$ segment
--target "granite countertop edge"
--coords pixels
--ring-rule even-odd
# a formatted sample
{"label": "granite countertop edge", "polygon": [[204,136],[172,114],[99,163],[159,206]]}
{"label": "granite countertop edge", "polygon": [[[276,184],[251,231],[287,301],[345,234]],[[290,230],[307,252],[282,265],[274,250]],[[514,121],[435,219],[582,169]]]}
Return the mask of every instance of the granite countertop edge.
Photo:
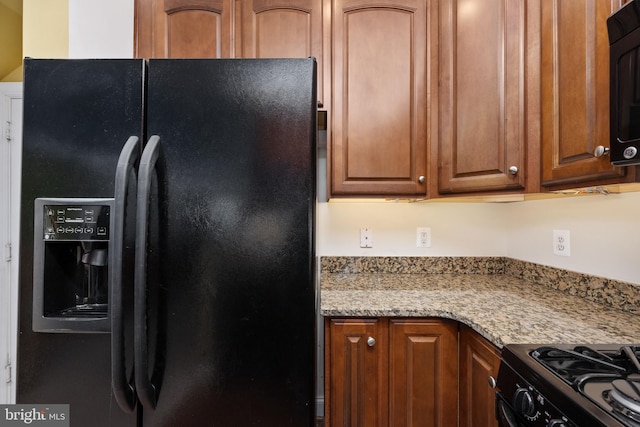
{"label": "granite countertop edge", "polygon": [[640,288],[636,285],[573,273],[506,258],[401,257],[327,257],[322,259],[320,282],[320,314],[325,317],[435,317],[455,320],[467,325],[500,348],[507,344],[523,343],[534,344],[640,344]]}

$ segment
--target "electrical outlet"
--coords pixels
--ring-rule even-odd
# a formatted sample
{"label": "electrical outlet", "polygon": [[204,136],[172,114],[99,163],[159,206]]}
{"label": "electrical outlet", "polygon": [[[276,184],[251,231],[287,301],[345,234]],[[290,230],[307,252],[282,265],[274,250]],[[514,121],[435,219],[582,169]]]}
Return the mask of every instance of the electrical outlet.
{"label": "electrical outlet", "polygon": [[553,230],[553,254],[561,256],[570,256],[570,230]]}
{"label": "electrical outlet", "polygon": [[426,227],[419,227],[417,228],[416,237],[416,246],[419,247],[431,247],[431,229]]}
{"label": "electrical outlet", "polygon": [[360,229],[360,247],[363,248],[372,248],[373,246],[373,232],[371,228],[368,228],[364,227]]}

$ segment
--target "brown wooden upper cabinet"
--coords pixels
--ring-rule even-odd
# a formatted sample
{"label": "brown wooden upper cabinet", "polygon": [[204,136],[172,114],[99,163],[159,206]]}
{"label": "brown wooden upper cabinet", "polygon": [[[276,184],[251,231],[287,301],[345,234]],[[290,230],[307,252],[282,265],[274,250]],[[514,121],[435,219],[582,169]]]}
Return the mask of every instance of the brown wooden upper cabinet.
{"label": "brown wooden upper cabinet", "polygon": [[233,0],[135,0],[135,56],[142,58],[227,58],[231,57],[233,51],[232,22],[232,9],[235,5]]}
{"label": "brown wooden upper cabinet", "polygon": [[330,101],[325,91],[324,31],[323,8],[328,8],[327,0],[136,0],[135,55],[142,58],[298,58],[315,57],[318,65],[318,101],[325,105]]}
{"label": "brown wooden upper cabinet", "polygon": [[542,15],[541,49],[542,149],[542,186],[550,190],[633,181],[638,177],[637,167],[613,167],[608,156],[594,157],[594,151],[597,145],[609,147],[610,136],[609,103],[609,46],[606,24],[607,17],[624,4],[623,0],[585,0],[581,1],[563,0],[541,1]]}
{"label": "brown wooden upper cabinet", "polygon": [[310,57],[308,56],[322,57],[322,0],[291,0],[285,1],[263,0],[246,0],[241,3],[242,13],[242,51],[239,56],[247,58]]}
{"label": "brown wooden upper cabinet", "polygon": [[324,58],[323,39],[323,0],[245,0],[237,3],[241,11],[242,20],[241,25],[241,51],[236,56],[246,58],[296,58],[315,57],[318,65],[318,90],[317,95],[318,101],[322,104],[329,101],[325,97],[323,75]]}
{"label": "brown wooden upper cabinet", "polygon": [[560,189],[640,181],[640,166],[612,167],[608,156],[594,157],[596,145],[609,146],[609,46],[605,19],[627,0],[152,0],[136,0],[135,57],[154,58],[316,57],[318,64],[318,99],[328,111],[327,162],[330,197],[373,196],[415,198],[510,193],[530,193]]}
{"label": "brown wooden upper cabinet", "polygon": [[507,191],[523,191],[526,185],[527,171],[527,76],[528,53],[527,2],[510,0],[441,0],[439,9],[440,41],[439,49],[438,136],[433,148],[437,152],[438,164],[431,182],[438,187],[433,193],[442,194]]}
{"label": "brown wooden upper cabinet", "polygon": [[332,196],[353,195],[426,196],[428,122],[427,118],[430,74],[427,69],[429,52],[426,46],[437,37],[436,26],[436,2],[424,0],[333,0],[331,12],[332,58],[332,108],[329,113],[332,121],[329,139],[328,161],[330,169],[330,192]]}

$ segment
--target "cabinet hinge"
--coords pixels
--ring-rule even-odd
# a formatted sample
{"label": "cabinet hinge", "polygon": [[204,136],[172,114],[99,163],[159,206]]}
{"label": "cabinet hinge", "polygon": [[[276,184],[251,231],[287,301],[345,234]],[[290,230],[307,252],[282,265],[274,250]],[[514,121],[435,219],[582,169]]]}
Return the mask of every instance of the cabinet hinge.
{"label": "cabinet hinge", "polygon": [[7,360],[4,368],[5,368],[6,383],[9,384],[13,382],[12,373],[12,364],[8,354],[7,356]]}
{"label": "cabinet hinge", "polygon": [[5,246],[5,260],[6,262],[10,262],[12,259],[12,247],[11,243],[6,243]]}
{"label": "cabinet hinge", "polygon": [[4,131],[5,135],[4,136],[7,141],[7,142],[11,142],[12,138],[11,137],[11,122],[9,121],[6,122],[5,133]]}

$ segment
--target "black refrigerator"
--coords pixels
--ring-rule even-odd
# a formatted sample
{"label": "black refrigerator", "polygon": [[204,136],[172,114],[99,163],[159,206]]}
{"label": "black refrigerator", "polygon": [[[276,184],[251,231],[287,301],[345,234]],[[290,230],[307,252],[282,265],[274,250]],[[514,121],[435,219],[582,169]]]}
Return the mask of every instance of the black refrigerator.
{"label": "black refrigerator", "polygon": [[17,404],[68,404],[71,427],[184,426],[311,426],[314,422],[315,395],[316,297],[315,268],[316,62],[312,59],[87,59],[77,60],[25,59],[20,251],[20,280]]}

